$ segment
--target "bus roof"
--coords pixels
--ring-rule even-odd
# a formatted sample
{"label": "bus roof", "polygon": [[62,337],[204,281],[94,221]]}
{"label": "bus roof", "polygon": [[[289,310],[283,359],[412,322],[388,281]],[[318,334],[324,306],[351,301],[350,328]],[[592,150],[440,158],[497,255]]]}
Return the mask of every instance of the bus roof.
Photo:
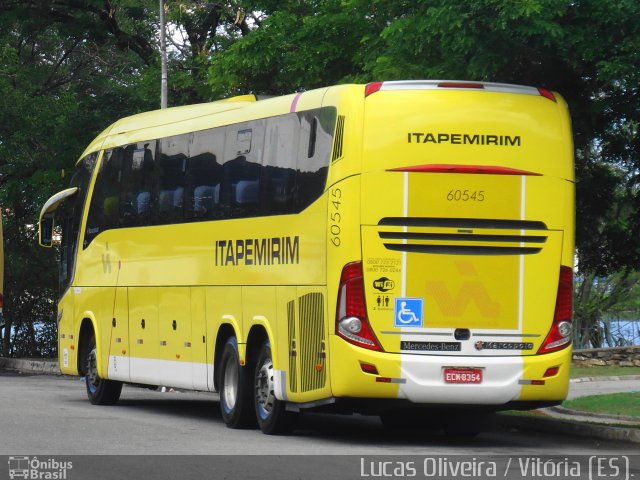
{"label": "bus roof", "polygon": [[[440,80],[414,80],[412,81],[395,81],[375,82],[364,85],[347,84],[290,94],[258,101],[255,95],[251,94],[238,96],[213,102],[162,109],[146,112],[119,119],[99,134],[84,151],[80,158],[104,148],[110,148],[135,142],[178,134],[178,130],[193,131],[208,127],[202,125],[215,124],[215,114],[237,112],[233,116],[236,121],[242,121],[250,109],[252,118],[282,114],[306,108],[315,108],[321,105],[328,90],[344,92],[351,89],[361,89],[364,93],[363,99],[378,91],[409,90],[483,90],[489,92],[534,95],[546,97],[554,102],[558,102],[555,94],[544,89],[501,83]],[[211,122],[203,123],[198,121],[204,117],[211,117]]]}
{"label": "bus roof", "polygon": [[80,158],[92,152],[99,150],[107,137],[143,129],[157,127],[182,121],[243,108],[256,102],[256,96],[249,94],[213,102],[161,109],[141,113],[119,119],[100,133],[85,150]]}

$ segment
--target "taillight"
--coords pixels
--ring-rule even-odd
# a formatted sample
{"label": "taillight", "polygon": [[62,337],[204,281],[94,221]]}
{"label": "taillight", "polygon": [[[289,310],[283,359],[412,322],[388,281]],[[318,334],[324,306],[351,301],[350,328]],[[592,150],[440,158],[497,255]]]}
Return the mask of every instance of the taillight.
{"label": "taillight", "polygon": [[563,349],[571,343],[572,329],[572,307],[573,285],[573,270],[569,267],[561,266],[560,269],[556,303],[553,323],[549,332],[538,353],[549,353]]}
{"label": "taillight", "polygon": [[367,316],[362,268],[361,262],[353,262],[344,266],[341,276],[338,294],[336,317],[336,334],[350,343],[365,348],[378,351],[382,349],[369,324]]}
{"label": "taillight", "polygon": [[544,88],[538,88],[538,93],[539,91],[540,95],[552,101],[557,103],[557,100],[554,94],[550,91]]}

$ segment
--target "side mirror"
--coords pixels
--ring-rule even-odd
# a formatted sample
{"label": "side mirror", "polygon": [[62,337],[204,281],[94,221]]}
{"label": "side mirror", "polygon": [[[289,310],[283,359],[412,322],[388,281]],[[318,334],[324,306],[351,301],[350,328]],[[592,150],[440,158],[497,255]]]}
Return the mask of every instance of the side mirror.
{"label": "side mirror", "polygon": [[46,202],[41,211],[39,219],[39,227],[38,231],[39,241],[39,245],[46,247],[52,247],[53,243],[54,223],[54,212],[62,202],[74,195],[80,190],[76,186],[62,191],[54,195]]}
{"label": "side mirror", "polygon": [[52,247],[53,243],[54,217],[54,212],[49,212],[42,216],[39,225],[39,244],[44,247]]}

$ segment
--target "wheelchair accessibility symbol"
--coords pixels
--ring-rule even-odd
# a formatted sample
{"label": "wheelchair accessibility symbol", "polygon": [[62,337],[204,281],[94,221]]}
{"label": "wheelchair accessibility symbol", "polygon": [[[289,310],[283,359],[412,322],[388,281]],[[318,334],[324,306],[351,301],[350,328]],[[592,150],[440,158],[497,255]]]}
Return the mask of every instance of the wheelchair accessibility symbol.
{"label": "wheelchair accessibility symbol", "polygon": [[423,298],[395,298],[395,314],[394,327],[422,327],[423,319]]}

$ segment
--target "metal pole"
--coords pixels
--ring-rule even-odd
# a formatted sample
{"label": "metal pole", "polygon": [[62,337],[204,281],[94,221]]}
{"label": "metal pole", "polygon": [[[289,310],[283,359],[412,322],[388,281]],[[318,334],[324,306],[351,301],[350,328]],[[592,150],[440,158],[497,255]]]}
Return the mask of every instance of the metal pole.
{"label": "metal pole", "polygon": [[165,12],[164,8],[165,4],[165,0],[159,0],[160,12],[160,36],[161,58],[161,109],[167,108],[168,99],[168,82],[167,65],[166,44],[165,21]]}

